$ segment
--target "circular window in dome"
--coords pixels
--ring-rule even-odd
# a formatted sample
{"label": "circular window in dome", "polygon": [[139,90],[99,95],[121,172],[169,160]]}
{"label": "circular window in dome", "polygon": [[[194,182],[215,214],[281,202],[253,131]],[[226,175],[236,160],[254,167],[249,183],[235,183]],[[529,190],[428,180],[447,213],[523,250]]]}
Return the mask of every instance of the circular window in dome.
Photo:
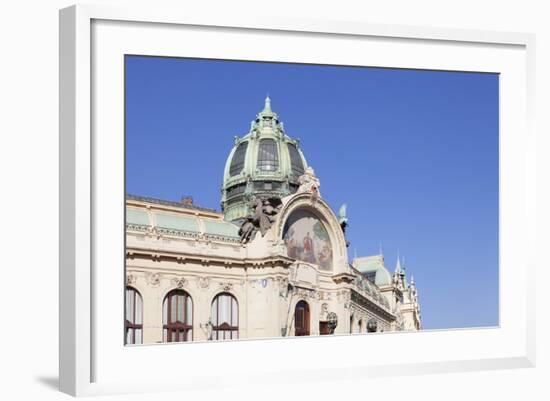
{"label": "circular window in dome", "polygon": [[322,222],[313,213],[303,210],[299,210],[291,214],[287,220],[283,232],[283,239],[286,245],[288,256],[294,259],[318,265],[322,270],[330,270],[332,266],[332,257],[333,253],[330,238],[326,229]]}

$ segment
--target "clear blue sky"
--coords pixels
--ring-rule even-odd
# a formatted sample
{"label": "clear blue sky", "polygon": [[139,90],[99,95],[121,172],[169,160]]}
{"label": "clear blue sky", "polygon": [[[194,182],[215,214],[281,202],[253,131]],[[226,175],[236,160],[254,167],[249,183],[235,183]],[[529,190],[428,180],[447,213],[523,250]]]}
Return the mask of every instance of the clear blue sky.
{"label": "clear blue sky", "polygon": [[413,274],[419,291],[424,328],[429,329],[492,326],[498,323],[498,75],[491,74],[224,61],[128,56],[126,62],[126,188],[128,193],[179,201],[182,195],[193,195],[196,204],[218,209],[224,165],[235,135],[245,135],[256,113],[261,110],[267,92],[290,137],[300,138],[302,150],[321,181],[321,194],[336,211],[343,202],[348,204],[350,256],[356,251],[359,256],[377,254],[381,242],[387,265],[393,273],[398,250],[405,259],[407,274]]}

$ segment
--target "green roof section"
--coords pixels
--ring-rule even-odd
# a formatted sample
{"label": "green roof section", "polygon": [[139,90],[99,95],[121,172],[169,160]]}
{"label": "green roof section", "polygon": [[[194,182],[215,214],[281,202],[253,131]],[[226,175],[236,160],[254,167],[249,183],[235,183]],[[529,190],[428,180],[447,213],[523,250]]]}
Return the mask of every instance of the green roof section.
{"label": "green roof section", "polygon": [[295,193],[299,186],[299,178],[308,166],[300,145],[299,140],[291,138],[286,131],[283,123],[272,109],[271,100],[268,96],[265,100],[264,108],[259,112],[251,123],[249,131],[241,137],[235,137],[233,145],[225,164],[222,188],[221,206],[225,221],[240,221],[244,218],[251,215],[250,200],[254,197],[258,198],[283,197]]}
{"label": "green roof section", "polygon": [[205,230],[205,234],[212,235],[216,235],[235,238],[239,238],[238,231],[239,227],[234,224],[226,222],[207,219],[203,219]]}
{"label": "green roof section", "polygon": [[126,211],[126,224],[140,225],[149,226],[150,224],[148,215],[147,211],[129,208],[127,206]]}
{"label": "green roof section", "polygon": [[154,213],[155,218],[157,227],[176,230],[185,231],[195,232],[199,233],[200,231],[197,218],[193,217],[173,215],[174,214]]}
{"label": "green roof section", "polygon": [[212,218],[187,214],[180,214],[154,210],[150,212],[144,208],[140,209],[131,207],[126,207],[126,224],[132,226],[138,226],[151,227],[149,212],[153,215],[154,226],[165,231],[177,231],[198,234],[203,234],[207,236],[218,237],[221,241],[224,238],[231,241],[240,239],[238,232],[240,227],[235,224],[219,219]]}
{"label": "green roof section", "polygon": [[362,273],[368,273],[375,272],[375,284],[378,286],[390,285],[392,281],[392,277],[388,270],[385,268],[383,255],[374,255],[374,256],[355,258],[352,263],[355,268]]}

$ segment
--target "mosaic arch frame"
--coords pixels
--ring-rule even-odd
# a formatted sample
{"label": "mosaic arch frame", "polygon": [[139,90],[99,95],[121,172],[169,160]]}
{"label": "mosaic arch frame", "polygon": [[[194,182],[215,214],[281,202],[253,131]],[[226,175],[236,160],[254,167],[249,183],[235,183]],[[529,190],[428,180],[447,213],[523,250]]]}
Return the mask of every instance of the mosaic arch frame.
{"label": "mosaic arch frame", "polygon": [[[336,216],[332,210],[325,201],[320,198],[313,199],[309,193],[304,193],[293,195],[291,199],[284,204],[277,221],[277,229],[276,233],[282,247],[286,250],[287,246],[284,239],[286,222],[297,212],[305,212],[310,214],[316,218],[325,228],[331,245],[332,255],[331,254],[332,265],[332,269],[320,268],[319,270],[326,273],[337,274],[345,271],[347,267],[347,250],[345,238]],[[304,262],[319,266],[319,265],[304,259]]]}
{"label": "mosaic arch frame", "polygon": [[285,222],[283,232],[283,240],[287,250],[287,254],[290,258],[316,265],[322,270],[327,271],[332,271],[334,261],[332,240],[325,225],[317,215],[308,209],[304,208],[298,208],[289,215]]}

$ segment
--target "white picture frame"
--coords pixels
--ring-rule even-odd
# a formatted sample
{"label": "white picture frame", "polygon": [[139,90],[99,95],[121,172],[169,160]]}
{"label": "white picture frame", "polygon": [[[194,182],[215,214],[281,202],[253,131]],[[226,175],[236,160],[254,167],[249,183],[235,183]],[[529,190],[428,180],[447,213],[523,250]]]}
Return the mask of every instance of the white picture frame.
{"label": "white picture frame", "polygon": [[[534,36],[529,34],[369,24],[365,22],[302,20],[249,15],[241,16],[188,15],[179,10],[78,5],[60,11],[60,390],[75,396],[126,392],[194,389],[244,385],[252,378],[258,383],[272,383],[280,379],[323,380],[350,377],[360,378],[392,374],[412,374],[535,366],[534,282],[526,278],[534,273],[533,246],[535,239],[535,135],[531,125],[534,94]],[[123,196],[112,195],[125,192],[120,183],[121,116],[105,114],[121,111],[120,55],[125,53],[283,61],[335,62],[375,66],[496,72],[501,74],[500,211],[500,327],[364,336],[358,335],[324,338],[260,340],[219,343],[125,347],[105,307],[112,300],[114,317],[123,301],[115,296],[123,287],[123,248],[118,249],[123,237],[122,215]],[[160,376],[153,371],[160,361],[168,361],[176,355],[183,355],[195,363],[184,376]],[[220,356],[238,361],[233,372],[222,376],[210,367],[208,360]],[[273,45],[269,53],[249,49],[257,34]],[[308,362],[292,367],[284,360],[294,351],[307,355]],[[399,335],[404,346],[400,352],[377,353],[377,349],[386,348]],[[186,48],[180,44],[186,34],[202,46]],[[230,39],[233,46],[216,47],[221,34]],[[114,134],[98,141],[94,134],[98,130]],[[120,267],[120,271],[104,271],[104,262]],[[275,51],[283,41],[287,45],[285,53]],[[112,249],[105,250],[104,240],[112,241]],[[353,51],[367,45],[369,60],[364,51]],[[325,46],[333,51],[326,54],[319,51]]]}

